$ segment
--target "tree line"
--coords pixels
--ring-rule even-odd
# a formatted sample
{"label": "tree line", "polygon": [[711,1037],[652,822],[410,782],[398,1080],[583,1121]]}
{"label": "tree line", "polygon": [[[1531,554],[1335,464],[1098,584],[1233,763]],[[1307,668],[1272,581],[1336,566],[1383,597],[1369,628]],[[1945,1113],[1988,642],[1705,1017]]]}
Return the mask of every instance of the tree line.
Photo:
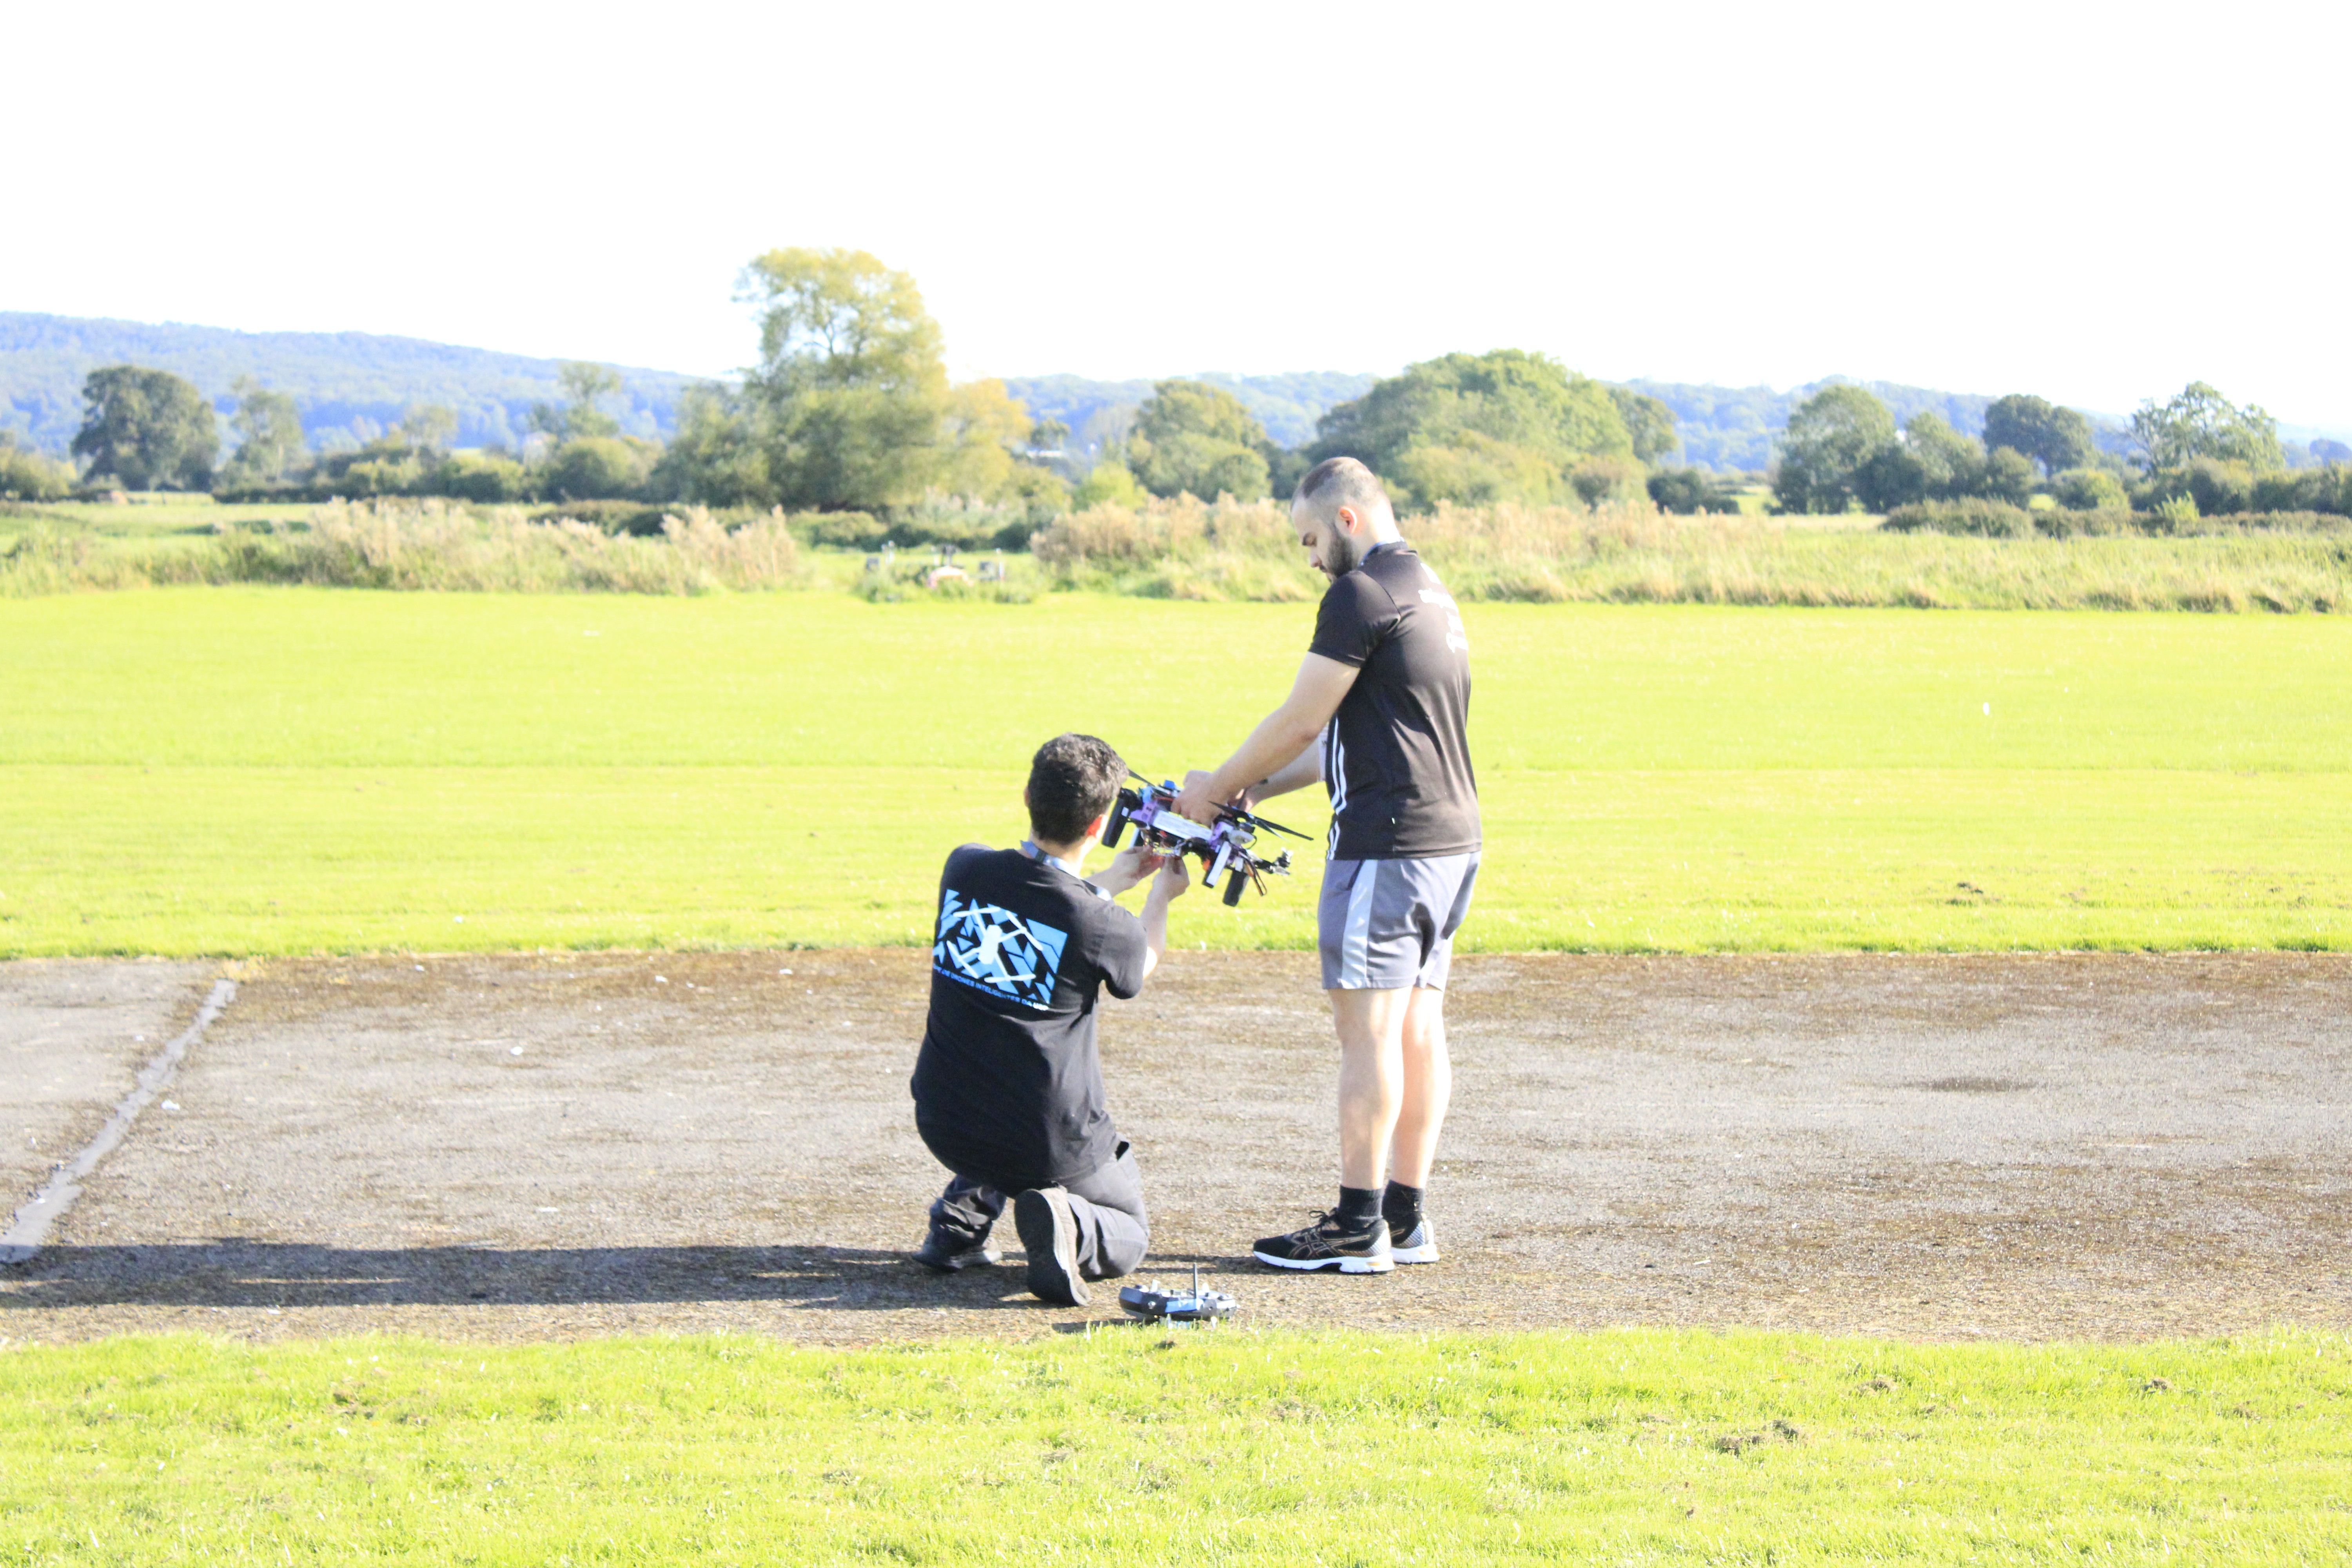
{"label": "tree line", "polygon": [[[1157,382],[1123,434],[1079,454],[1060,420],[1033,417],[999,380],[950,381],[940,331],[912,278],[862,251],[792,247],[754,258],[736,285],[759,321],[759,358],[738,383],[688,387],[667,443],[624,434],[606,405],[625,389],[617,372],[593,363],[563,365],[561,399],[534,405],[522,447],[452,450],[457,418],[445,406],[414,406],[394,429],[352,450],[310,452],[294,398],[246,377],[235,385],[234,447],[224,463],[214,406],[187,380],[161,370],[117,364],[89,374],[72,468],[0,444],[0,494],[61,495],[79,487],[205,489],[236,500],[438,495],[481,502],[623,500],[888,515],[945,498],[1025,515],[1035,527],[1075,507],[1139,504],[1146,496],[1283,496],[1313,462],[1341,453],[1364,459],[1387,479],[1402,506],[1651,503],[1678,513],[1737,510],[1737,498],[1716,475],[1673,462],[1681,448],[1674,411],[1654,395],[1580,375],[1545,355],[1516,350],[1453,353],[1412,365],[1325,411],[1304,444],[1280,445],[1230,390],[1192,379]],[[1980,497],[2022,506],[2040,494],[2073,509],[2335,510],[2312,499],[2352,487],[2288,473],[2273,420],[2200,384],[2133,416],[2134,464],[2103,450],[2084,414],[2025,394],[1993,400],[1979,439],[1929,411],[1903,423],[1866,387],[1832,384],[1792,410],[1770,479],[1775,506],[1789,512],[1888,511],[1916,503]]]}
{"label": "tree line", "polygon": [[1832,513],[1855,509],[1879,514],[1931,502],[1984,500],[2026,508],[2042,496],[2060,508],[2084,511],[2138,510],[2179,518],[2249,512],[2313,511],[2343,513],[2352,498],[2352,447],[2326,439],[2311,444],[2318,466],[2291,468],[2273,418],[2256,405],[2237,405],[2212,385],[2197,381],[2168,401],[2147,400],[2130,419],[2128,456],[2103,451],[2084,415],[2031,395],[2004,395],[1988,405],[1982,438],[1964,436],[1932,411],[1916,415],[1898,427],[1885,404],[1863,387],[1840,384],[1824,389],[1792,411],[1771,479],[1777,504],[1790,513]]}

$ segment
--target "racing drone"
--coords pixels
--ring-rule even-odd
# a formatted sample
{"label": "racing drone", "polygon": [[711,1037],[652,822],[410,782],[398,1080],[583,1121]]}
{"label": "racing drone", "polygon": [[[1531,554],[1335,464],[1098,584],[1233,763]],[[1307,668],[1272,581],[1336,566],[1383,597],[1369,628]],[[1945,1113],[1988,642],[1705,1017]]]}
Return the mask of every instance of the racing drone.
{"label": "racing drone", "polygon": [[1260,832],[1280,833],[1305,840],[1310,837],[1229,805],[1220,808],[1213,825],[1206,827],[1178,816],[1173,807],[1180,790],[1171,781],[1153,785],[1141,775],[1130,773],[1139,787],[1122,787],[1108,817],[1100,843],[1115,849],[1128,824],[1135,825],[1138,844],[1151,853],[1171,857],[1196,856],[1203,862],[1203,881],[1213,884],[1221,877],[1227,877],[1222,900],[1227,907],[1237,906],[1245,888],[1252,885],[1264,894],[1266,874],[1289,875],[1290,857],[1286,849],[1267,859],[1254,849]]}

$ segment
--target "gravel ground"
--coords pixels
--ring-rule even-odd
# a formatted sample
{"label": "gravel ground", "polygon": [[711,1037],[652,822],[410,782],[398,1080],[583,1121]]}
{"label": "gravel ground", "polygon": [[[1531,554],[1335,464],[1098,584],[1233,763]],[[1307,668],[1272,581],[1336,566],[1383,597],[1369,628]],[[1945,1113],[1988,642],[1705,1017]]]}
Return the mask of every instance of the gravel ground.
{"label": "gravel ground", "polygon": [[[1105,1055],[1114,1111],[1139,1150],[1154,1208],[1153,1278],[1200,1264],[1255,1322],[1486,1328],[1647,1323],[1764,1326],[1920,1338],[2120,1339],[2352,1321],[2352,961],[2322,955],[1697,958],[1465,957],[1451,999],[1457,1105],[1431,1200],[1446,1261],[1372,1279],[1274,1274],[1247,1262],[1250,1237],[1301,1222],[1335,1184],[1333,1048],[1310,955],[1176,953],[1139,1002],[1106,1005]],[[942,1175],[913,1135],[905,1088],[924,1005],[925,955],[889,951],[284,961],[258,968],[32,1261],[0,1271],[0,1335],[38,1341],[180,1328],[265,1338],[387,1330],[487,1340],[549,1340],[612,1332],[735,1331],[843,1342],[940,1333],[1028,1336],[1119,1316],[1108,1289],[1090,1310],[1047,1310],[1023,1293],[1015,1262],[940,1282],[904,1260]],[[0,1167],[12,1207],[94,1128],[156,1044],[194,1013],[212,969],[95,963],[0,964],[0,1100],[26,1129]]]}

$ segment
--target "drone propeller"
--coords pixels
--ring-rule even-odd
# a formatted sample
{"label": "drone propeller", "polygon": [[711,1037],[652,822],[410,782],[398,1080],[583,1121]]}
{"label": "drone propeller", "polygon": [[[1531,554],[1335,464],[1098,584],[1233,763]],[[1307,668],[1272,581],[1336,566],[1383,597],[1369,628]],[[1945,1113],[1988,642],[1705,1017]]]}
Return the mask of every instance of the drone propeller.
{"label": "drone propeller", "polygon": [[1235,808],[1234,814],[1238,819],[1254,827],[1266,829],[1305,840],[1311,839],[1312,836],[1288,827],[1246,811]]}

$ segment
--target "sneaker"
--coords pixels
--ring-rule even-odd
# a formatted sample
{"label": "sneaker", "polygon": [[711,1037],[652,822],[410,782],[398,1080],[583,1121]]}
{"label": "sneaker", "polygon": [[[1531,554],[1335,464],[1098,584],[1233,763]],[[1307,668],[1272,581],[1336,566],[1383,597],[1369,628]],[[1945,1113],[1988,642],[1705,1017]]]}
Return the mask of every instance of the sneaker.
{"label": "sneaker", "polygon": [[985,1238],[966,1242],[961,1242],[934,1226],[920,1247],[912,1256],[915,1262],[938,1274],[951,1274],[974,1266],[992,1266],[1001,1262],[1001,1255]]}
{"label": "sneaker", "polygon": [[1394,1263],[1386,1221],[1376,1218],[1369,1231],[1355,1234],[1337,1228],[1333,1213],[1326,1212],[1308,1226],[1287,1235],[1259,1239],[1254,1246],[1254,1257],[1262,1264],[1292,1269],[1315,1270],[1336,1268],[1344,1274],[1387,1273]]}
{"label": "sneaker", "polygon": [[1031,1293],[1052,1304],[1081,1307],[1088,1303],[1089,1292],[1076,1260],[1077,1229],[1066,1192],[1057,1186],[1022,1192],[1013,1200],[1015,1226],[1027,1256],[1027,1285]]}
{"label": "sneaker", "polygon": [[1441,1255],[1434,1238],[1433,1229],[1424,1215],[1408,1233],[1392,1240],[1391,1256],[1397,1264],[1426,1264],[1437,1262]]}

